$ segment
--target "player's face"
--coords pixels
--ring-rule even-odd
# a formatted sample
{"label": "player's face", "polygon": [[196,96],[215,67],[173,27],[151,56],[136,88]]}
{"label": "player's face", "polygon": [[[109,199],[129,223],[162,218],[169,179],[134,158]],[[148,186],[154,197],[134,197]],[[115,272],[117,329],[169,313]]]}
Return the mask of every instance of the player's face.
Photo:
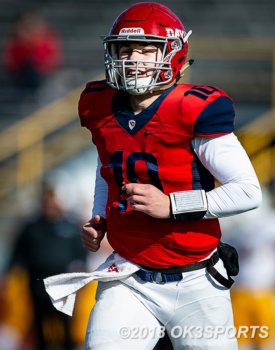
{"label": "player's face", "polygon": [[[148,67],[157,66],[157,64],[151,62],[157,62],[161,61],[162,56],[162,52],[160,48],[156,46],[151,44],[138,43],[134,43],[128,42],[130,43],[124,43],[119,46],[119,53],[118,51],[119,60],[128,61],[128,60],[133,61],[129,64],[127,61],[127,66],[130,65],[126,69],[125,74],[126,72],[126,78],[133,78],[136,73],[136,67],[137,61],[139,61],[138,66],[139,64],[138,73],[138,78],[147,77],[152,75],[156,71],[152,68],[146,68]],[[122,73],[122,70],[119,72]]]}

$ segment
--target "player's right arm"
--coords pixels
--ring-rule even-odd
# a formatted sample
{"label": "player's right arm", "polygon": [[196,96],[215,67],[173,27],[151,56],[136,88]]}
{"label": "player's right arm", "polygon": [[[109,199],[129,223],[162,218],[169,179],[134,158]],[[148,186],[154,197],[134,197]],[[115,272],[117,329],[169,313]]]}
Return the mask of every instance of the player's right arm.
{"label": "player's right arm", "polygon": [[101,216],[97,215],[95,215],[89,222],[84,225],[83,225],[81,233],[82,243],[84,248],[93,252],[95,252],[100,248],[100,244],[105,235],[106,231],[106,219]]}
{"label": "player's right arm", "polygon": [[106,218],[105,209],[107,200],[108,190],[107,184],[100,174],[101,162],[98,156],[97,167],[95,185],[94,206],[92,219],[84,225],[83,225],[81,233],[82,243],[84,248],[93,252],[96,252],[100,248],[100,244],[105,235],[106,231]]}

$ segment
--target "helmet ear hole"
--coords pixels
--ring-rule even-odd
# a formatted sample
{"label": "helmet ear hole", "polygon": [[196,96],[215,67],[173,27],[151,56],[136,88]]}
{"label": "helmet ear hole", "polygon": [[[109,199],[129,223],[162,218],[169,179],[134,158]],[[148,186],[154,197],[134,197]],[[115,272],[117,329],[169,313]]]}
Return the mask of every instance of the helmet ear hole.
{"label": "helmet ear hole", "polygon": [[180,57],[178,60],[178,62],[180,65],[185,58],[185,56]]}

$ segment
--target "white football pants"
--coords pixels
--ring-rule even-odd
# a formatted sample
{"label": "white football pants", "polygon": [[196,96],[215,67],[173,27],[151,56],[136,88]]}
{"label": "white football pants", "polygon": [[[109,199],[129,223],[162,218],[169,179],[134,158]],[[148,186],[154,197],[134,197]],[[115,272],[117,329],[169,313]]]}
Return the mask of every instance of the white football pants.
{"label": "white football pants", "polygon": [[[200,270],[183,273],[183,280],[176,282],[169,282],[165,284],[158,284],[154,282],[144,282],[134,274],[127,278],[120,281],[104,282],[99,282],[96,297],[97,301],[91,313],[87,329],[84,350],[152,350],[160,338],[164,336],[164,327],[171,340],[174,349],[195,350],[234,350],[238,348],[234,330],[230,292],[213,279],[205,269]],[[227,276],[221,260],[214,266],[222,275]]]}

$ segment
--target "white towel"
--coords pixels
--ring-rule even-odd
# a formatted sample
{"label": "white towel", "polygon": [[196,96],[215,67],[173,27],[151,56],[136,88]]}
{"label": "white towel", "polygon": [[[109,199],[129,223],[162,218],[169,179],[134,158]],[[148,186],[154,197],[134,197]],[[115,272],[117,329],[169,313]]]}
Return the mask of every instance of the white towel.
{"label": "white towel", "polygon": [[76,295],[77,290],[78,290],[93,280],[97,280],[105,282],[115,280],[119,280],[127,278],[141,268],[139,266],[121,257],[117,253],[113,252],[102,265],[99,266],[98,269],[93,272],[87,273],[82,272],[61,274],[49,277],[44,279],[44,283],[46,291],[49,295],[54,306],[58,310],[68,315],[72,316]]}

